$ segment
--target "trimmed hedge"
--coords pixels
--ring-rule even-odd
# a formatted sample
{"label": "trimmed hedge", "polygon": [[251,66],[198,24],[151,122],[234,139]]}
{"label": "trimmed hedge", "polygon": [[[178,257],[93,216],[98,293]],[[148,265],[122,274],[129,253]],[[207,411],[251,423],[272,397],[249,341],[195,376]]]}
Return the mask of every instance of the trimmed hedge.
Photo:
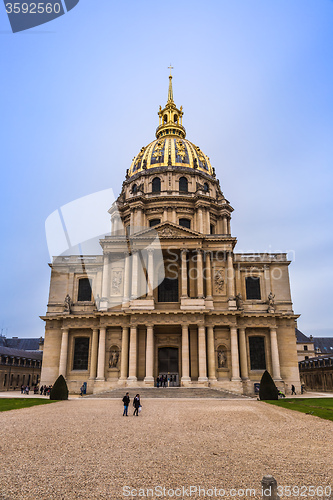
{"label": "trimmed hedge", "polygon": [[60,375],[55,382],[51,390],[50,395],[50,400],[68,400],[68,393],[69,393],[68,389],[67,384],[63,376],[64,375]]}
{"label": "trimmed hedge", "polygon": [[262,376],[260,383],[259,396],[260,400],[278,400],[278,390],[271,376],[267,370],[266,369],[264,373]]}

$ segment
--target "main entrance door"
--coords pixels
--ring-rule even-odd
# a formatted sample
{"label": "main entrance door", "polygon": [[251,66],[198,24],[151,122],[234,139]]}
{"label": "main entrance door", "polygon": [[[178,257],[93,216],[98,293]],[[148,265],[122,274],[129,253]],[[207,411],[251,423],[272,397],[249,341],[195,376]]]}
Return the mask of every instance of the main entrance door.
{"label": "main entrance door", "polygon": [[169,386],[174,386],[179,385],[179,367],[178,352],[178,348],[170,347],[162,347],[164,348],[159,348],[158,353],[158,366],[159,376],[166,375],[169,379]]}

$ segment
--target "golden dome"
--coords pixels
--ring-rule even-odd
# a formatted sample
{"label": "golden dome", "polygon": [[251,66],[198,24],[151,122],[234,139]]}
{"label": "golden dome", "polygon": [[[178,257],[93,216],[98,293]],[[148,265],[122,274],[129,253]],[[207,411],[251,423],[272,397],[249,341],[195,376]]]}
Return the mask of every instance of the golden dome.
{"label": "golden dome", "polygon": [[145,170],[154,168],[171,166],[177,169],[177,167],[185,167],[195,169],[213,175],[213,169],[207,156],[199,148],[185,138],[186,132],[182,124],[182,118],[183,114],[182,107],[178,109],[173,100],[172,77],[170,72],[169,81],[168,100],[164,109],[160,106],[159,113],[159,125],[156,130],[156,139],[145,147],[141,148],[140,152],[133,160],[127,176],[131,176]]}
{"label": "golden dome", "polygon": [[148,169],[171,166],[176,168],[179,167],[187,167],[208,173],[209,175],[213,175],[213,170],[208,157],[196,146],[186,139],[171,136],[164,138],[164,137],[157,139],[141,149],[139,153],[134,159],[129,170],[128,175],[130,176]]}

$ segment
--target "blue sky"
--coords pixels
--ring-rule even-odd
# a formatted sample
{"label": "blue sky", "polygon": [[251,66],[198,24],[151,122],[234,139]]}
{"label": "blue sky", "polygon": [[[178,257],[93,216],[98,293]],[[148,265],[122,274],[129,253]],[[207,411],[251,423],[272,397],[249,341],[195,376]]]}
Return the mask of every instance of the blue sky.
{"label": "blue sky", "polygon": [[187,138],[197,144],[210,157],[225,195],[235,209],[231,230],[238,239],[237,251],[290,251],[296,257],[290,267],[291,287],[295,313],[301,314],[298,324],[303,333],[319,336],[332,336],[332,242],[333,76],[333,0],[267,0],[145,1],[82,0],[71,12],[47,24],[25,32],[12,34],[4,8],[0,5],[1,123],[1,275],[2,283],[0,325],[7,336],[35,337],[43,335],[43,323],[38,317],[46,312],[50,271],[44,224],[50,213],[75,199],[110,187],[118,193],[132,159],[142,147],[154,139],[158,106],[166,104],[169,63],[174,67],[174,96],[177,106],[183,105]]}

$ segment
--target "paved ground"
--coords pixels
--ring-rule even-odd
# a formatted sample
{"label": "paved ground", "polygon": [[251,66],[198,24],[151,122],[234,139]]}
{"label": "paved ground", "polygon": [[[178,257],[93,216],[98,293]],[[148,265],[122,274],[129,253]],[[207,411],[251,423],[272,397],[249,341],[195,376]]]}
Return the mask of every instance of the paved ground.
{"label": "paved ground", "polygon": [[[333,460],[332,439],[333,423],[316,417],[278,408],[255,400],[143,399],[143,410],[139,417],[122,417],[122,402],[114,399],[94,399],[85,398],[1,413],[0,444],[2,461],[0,471],[0,498],[7,500],[78,500],[135,498],[123,495],[125,486],[136,488],[154,488],[159,485],[168,489],[180,487],[224,488],[256,488],[257,492],[247,498],[261,498],[259,487],[262,476],[268,473],[274,474],[280,485],[315,486],[326,486],[332,482],[332,468]],[[171,498],[171,496],[153,496],[151,491],[145,498]],[[200,497],[193,492],[191,498],[204,498],[202,492]],[[185,494],[180,498],[190,498]]]}

